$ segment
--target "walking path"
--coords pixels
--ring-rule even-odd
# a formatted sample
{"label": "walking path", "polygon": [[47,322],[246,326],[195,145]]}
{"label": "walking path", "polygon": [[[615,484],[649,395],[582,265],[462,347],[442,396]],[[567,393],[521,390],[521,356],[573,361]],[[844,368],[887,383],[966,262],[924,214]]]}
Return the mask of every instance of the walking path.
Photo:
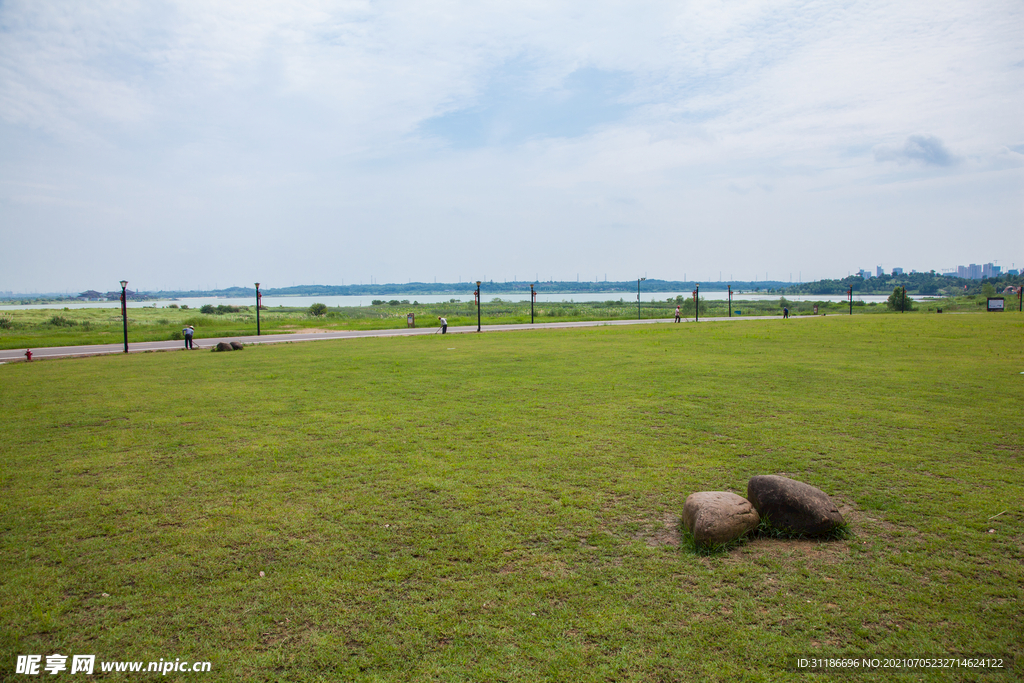
{"label": "walking path", "polygon": [[[194,339],[195,349],[210,349],[220,342],[238,341],[246,345],[356,338],[431,335],[437,333],[437,328],[404,328],[383,330],[353,330],[307,333],[272,334],[257,336],[240,336]],[[496,325],[483,325],[481,332],[509,332],[514,331],[645,324],[672,324],[672,318],[661,319],[589,321]],[[33,359],[55,358],[123,353],[124,347],[123,343],[112,344],[32,348]],[[179,340],[129,342],[129,353],[157,351],[184,350],[184,342]],[[745,320],[781,319],[780,316],[739,316],[701,319],[700,323],[729,322]],[[0,362],[25,361],[25,349],[0,350]],[[476,333],[476,326],[448,327],[448,334]],[[792,319],[811,318],[815,316],[801,316]],[[694,320],[690,319],[684,323],[693,324]]]}

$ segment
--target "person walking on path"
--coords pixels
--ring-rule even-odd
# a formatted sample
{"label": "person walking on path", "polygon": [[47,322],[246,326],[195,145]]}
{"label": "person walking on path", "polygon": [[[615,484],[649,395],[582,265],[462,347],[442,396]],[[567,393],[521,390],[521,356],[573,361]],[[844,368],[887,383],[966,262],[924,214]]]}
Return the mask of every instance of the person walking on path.
{"label": "person walking on path", "polygon": [[789,317],[789,312],[788,307],[784,307],[783,311],[784,313],[783,317],[785,318],[783,319],[788,319]]}
{"label": "person walking on path", "polygon": [[185,346],[186,350],[193,349],[193,343],[194,327],[191,325],[187,325],[183,330],[184,337],[185,341]]}
{"label": "person walking on path", "polygon": [[446,334],[447,326],[447,320],[443,317],[439,316],[438,318],[440,322],[441,326],[441,332],[442,334]]}
{"label": "person walking on path", "polygon": [[675,310],[675,317],[674,322],[679,324],[680,320],[680,307],[678,304]]}

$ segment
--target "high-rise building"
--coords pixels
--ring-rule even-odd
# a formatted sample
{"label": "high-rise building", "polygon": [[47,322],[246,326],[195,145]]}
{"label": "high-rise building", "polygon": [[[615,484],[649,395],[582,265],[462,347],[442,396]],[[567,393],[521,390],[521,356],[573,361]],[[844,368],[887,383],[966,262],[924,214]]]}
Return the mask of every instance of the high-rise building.
{"label": "high-rise building", "polygon": [[884,275],[884,271],[881,266],[877,266],[876,269],[876,277],[881,277]]}
{"label": "high-rise building", "polygon": [[904,269],[896,267],[892,269],[892,275],[895,276],[901,275],[904,273]]}
{"label": "high-rise building", "polygon": [[967,277],[970,279],[981,279],[982,275],[982,267],[977,264],[970,264],[968,267],[968,273]]}

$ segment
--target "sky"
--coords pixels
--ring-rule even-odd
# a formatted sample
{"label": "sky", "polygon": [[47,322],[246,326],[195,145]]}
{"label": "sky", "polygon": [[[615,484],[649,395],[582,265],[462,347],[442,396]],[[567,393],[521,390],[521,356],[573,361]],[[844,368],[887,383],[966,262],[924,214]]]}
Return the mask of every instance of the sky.
{"label": "sky", "polygon": [[139,290],[372,283],[543,280],[804,280],[843,277],[862,268],[940,270],[976,262],[1024,268],[1024,4],[1013,0],[634,2],[502,0],[220,2],[141,0],[0,0],[0,291],[51,292],[116,289],[123,278]]}

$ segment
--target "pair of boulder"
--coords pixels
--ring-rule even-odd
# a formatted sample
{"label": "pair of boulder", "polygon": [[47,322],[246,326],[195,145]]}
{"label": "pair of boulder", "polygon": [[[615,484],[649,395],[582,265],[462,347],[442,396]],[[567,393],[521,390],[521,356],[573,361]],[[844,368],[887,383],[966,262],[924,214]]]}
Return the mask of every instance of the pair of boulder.
{"label": "pair of boulder", "polygon": [[224,351],[241,350],[245,347],[242,343],[235,341],[229,342],[218,342],[215,347],[213,351]]}
{"label": "pair of boulder", "polygon": [[713,491],[693,493],[684,501],[683,522],[699,546],[732,542],[758,527],[762,518],[768,519],[772,526],[788,535],[812,537],[823,536],[844,523],[843,517],[827,494],[808,484],[782,476],[772,475],[757,475],[748,480],[747,499],[731,492]]}

